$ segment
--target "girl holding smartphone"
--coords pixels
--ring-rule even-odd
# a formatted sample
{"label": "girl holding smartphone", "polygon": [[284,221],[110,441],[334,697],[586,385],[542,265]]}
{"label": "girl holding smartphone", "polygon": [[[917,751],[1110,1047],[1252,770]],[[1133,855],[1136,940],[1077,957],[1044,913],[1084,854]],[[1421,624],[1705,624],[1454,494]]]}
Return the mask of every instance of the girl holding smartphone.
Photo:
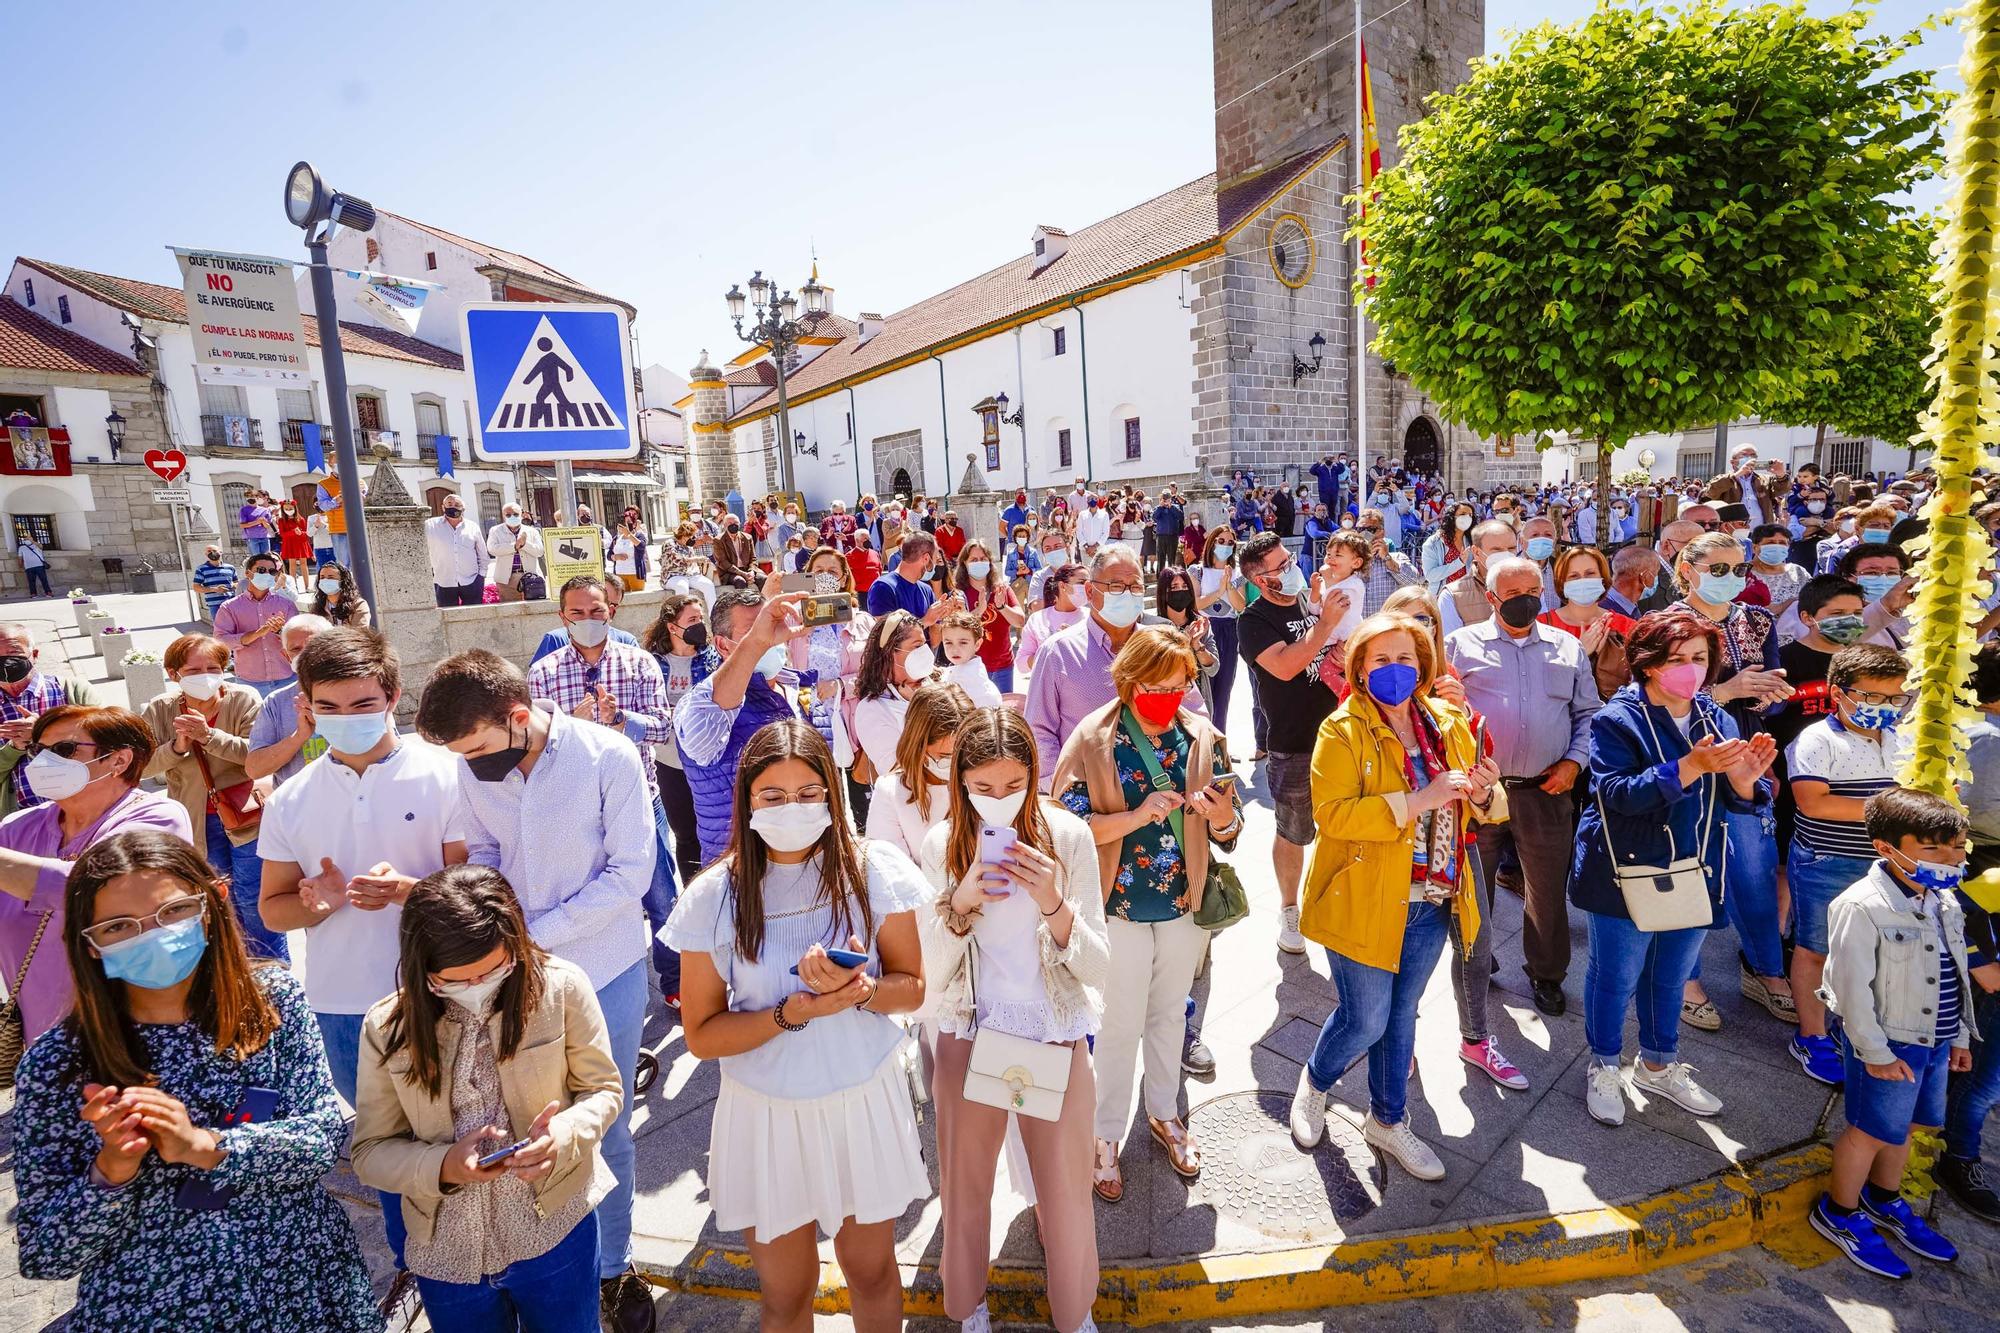
{"label": "girl holding smartphone", "polygon": [[401,911],[399,990],[369,1011],[363,1031],[352,1161],[359,1180],[399,1199],[407,1236],[403,1257],[437,1333],[591,1333],[598,1321],[598,1238],[594,1208],[615,1184],[598,1144],[623,1103],[621,1087],[600,1006],[583,969],[545,953],[530,936],[513,889],[494,868],[461,863],[433,873],[413,887]]}
{"label": "girl holding smartphone", "polygon": [[251,959],[217,874],[182,837],[135,828],[96,843],[78,859],[66,884],[61,942],[76,982],[75,1008],[30,1047],[19,1067],[14,1116],[20,1272],[29,1279],[79,1278],[72,1326],[82,1329],[131,1329],[170,1326],[275,1333],[304,1329],[377,1333],[383,1323],[348,1215],[321,1184],[338,1157],[344,1121],[302,986],[287,969]]}
{"label": "girl holding smartphone", "polygon": [[[774,1333],[809,1333],[819,1273],[817,1234],[829,1235],[852,1295],[854,1326],[864,1332],[901,1329],[902,1291],[894,1249],[894,1224],[912,1202],[931,1192],[900,1054],[903,1031],[890,1015],[915,1011],[924,999],[923,955],[914,913],[930,895],[910,859],[883,840],[859,845],[850,832],[843,785],[826,741],[807,724],[788,719],[770,723],[751,736],[737,768],[730,848],[686,888],[666,928],[667,943],[683,954],[682,1019],[688,1051],[721,1065],[721,1090],[713,1113],[707,1185],[718,1229],[743,1231],[758,1275],[763,1328]],[[866,956],[854,967],[834,961],[835,949]]]}
{"label": "girl holding smartphone", "polygon": [[[1070,1049],[1069,1075],[1057,1121],[1017,1116],[1035,1190],[1053,1325],[1064,1333],[1096,1329],[1090,1313],[1100,1277],[1090,1180],[1094,1086],[1086,1042],[1101,1026],[1108,958],[1097,854],[1089,827],[1048,798],[1038,796],[1037,752],[1032,732],[1021,715],[1001,708],[976,710],[959,731],[953,751],[949,819],[926,836],[921,860],[935,894],[923,921],[925,963],[933,980],[938,1028],[934,1082],[943,1212],[942,1272],[947,1315],[978,1332],[990,1324],[985,1298],[991,1256],[990,1217],[995,1171],[1010,1112],[963,1095],[974,1039],[980,1027]],[[998,863],[982,858],[1008,841]]]}

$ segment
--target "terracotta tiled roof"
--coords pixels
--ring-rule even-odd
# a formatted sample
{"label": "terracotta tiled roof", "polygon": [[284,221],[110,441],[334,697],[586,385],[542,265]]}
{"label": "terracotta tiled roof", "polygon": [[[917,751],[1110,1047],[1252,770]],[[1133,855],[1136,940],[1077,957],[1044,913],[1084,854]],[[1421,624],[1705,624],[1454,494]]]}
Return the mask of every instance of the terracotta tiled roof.
{"label": "terracotta tiled roof", "polygon": [[[18,261],[67,285],[96,295],[111,305],[143,317],[172,323],[188,323],[184,294],[181,289],[23,257]],[[341,320],[343,350],[350,355],[367,355],[427,364],[454,370],[463,369],[462,359],[450,350],[378,326]],[[303,332],[309,346],[320,346],[318,323],[314,315],[302,315]]]}
{"label": "terracotta tiled roof", "polygon": [[[1147,267],[1208,247],[1260,210],[1314,164],[1345,142],[1344,136],[1306,152],[1218,194],[1213,173],[1070,234],[1065,253],[1053,262],[1028,254],[888,316],[881,331],[864,344],[851,334],[786,378],[793,402],[960,338],[982,328],[1114,282]],[[775,409],[775,387],[732,414],[731,422],[740,422]]]}
{"label": "terracotta tiled roof", "polygon": [[494,266],[571,291],[591,299],[625,305],[629,303],[590,288],[568,274],[527,256],[453,233],[413,218],[384,211],[382,215],[392,217],[489,258]]}
{"label": "terracotta tiled roof", "polygon": [[9,298],[0,298],[0,366],[23,369],[142,377],[146,372],[132,359],[103,347],[49,320]]}
{"label": "terracotta tiled roof", "polygon": [[724,382],[732,386],[761,385],[768,387],[776,387],[776,373],[771,361],[767,358],[733,371],[724,377]]}

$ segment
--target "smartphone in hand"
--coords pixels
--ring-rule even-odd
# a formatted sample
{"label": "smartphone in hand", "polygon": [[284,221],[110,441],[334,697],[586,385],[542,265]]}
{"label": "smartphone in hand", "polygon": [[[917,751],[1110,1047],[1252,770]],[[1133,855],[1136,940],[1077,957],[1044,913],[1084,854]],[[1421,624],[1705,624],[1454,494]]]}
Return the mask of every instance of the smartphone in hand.
{"label": "smartphone in hand", "polygon": [[527,1146],[530,1140],[522,1139],[479,1158],[476,1163],[479,1168],[484,1169],[509,1158]]}
{"label": "smartphone in hand", "polygon": [[[869,954],[841,948],[830,948],[825,951],[829,960],[840,967],[851,968],[864,966],[869,960]],[[798,975],[798,967],[796,964],[789,970],[792,975]]]}
{"label": "smartphone in hand", "polygon": [[[1015,828],[982,825],[979,835],[979,860],[988,865],[1002,868],[1006,863],[1006,853],[1019,841]],[[1013,880],[1004,878],[997,881],[994,888],[989,891],[1012,893],[1015,887]]]}

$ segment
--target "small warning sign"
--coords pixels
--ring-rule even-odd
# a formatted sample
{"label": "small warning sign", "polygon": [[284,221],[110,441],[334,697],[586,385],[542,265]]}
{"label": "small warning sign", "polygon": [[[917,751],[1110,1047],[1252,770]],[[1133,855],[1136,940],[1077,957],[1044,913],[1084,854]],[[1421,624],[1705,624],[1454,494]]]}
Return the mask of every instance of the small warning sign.
{"label": "small warning sign", "polygon": [[463,311],[466,368],[482,429],[474,439],[475,455],[482,460],[631,457],[637,450],[629,338],[623,310],[615,306],[520,302],[474,304]]}

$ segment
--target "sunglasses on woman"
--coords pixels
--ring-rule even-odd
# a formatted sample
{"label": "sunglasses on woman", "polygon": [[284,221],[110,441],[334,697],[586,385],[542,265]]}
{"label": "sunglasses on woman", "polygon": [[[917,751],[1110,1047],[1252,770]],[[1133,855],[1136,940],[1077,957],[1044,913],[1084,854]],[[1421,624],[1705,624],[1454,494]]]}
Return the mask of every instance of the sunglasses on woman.
{"label": "sunglasses on woman", "polygon": [[74,759],[80,749],[98,749],[96,743],[85,740],[69,740],[56,742],[31,744],[26,751],[31,758],[45,752],[53,753],[64,759]]}
{"label": "sunglasses on woman", "polygon": [[1733,565],[1720,563],[1712,565],[1704,566],[1702,571],[1710,575],[1720,577],[1732,575],[1739,577],[1747,576],[1751,565],[1747,563],[1740,563]]}

